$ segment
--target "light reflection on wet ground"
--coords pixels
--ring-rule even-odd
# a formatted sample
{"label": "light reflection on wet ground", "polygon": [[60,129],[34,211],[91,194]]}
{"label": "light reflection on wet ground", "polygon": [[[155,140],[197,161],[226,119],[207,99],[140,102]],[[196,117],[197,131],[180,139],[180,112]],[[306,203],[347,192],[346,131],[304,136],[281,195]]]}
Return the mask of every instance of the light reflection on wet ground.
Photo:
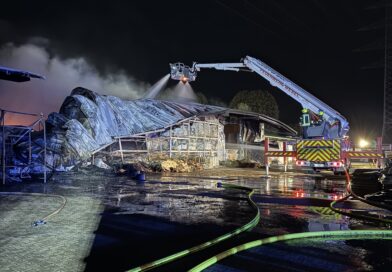
{"label": "light reflection on wet ground", "polygon": [[224,260],[213,266],[205,270],[206,272],[227,271],[260,271],[260,267],[265,271],[390,271],[391,263],[391,253],[392,241],[378,240],[365,240],[367,241],[353,240],[345,241],[333,240],[327,241],[323,240],[307,239],[309,240],[294,241],[286,243],[285,242],[253,248],[247,251],[238,253],[234,256]]}
{"label": "light reflection on wet ground", "polygon": [[[52,182],[46,185],[38,183],[16,185],[4,189],[35,192],[57,193],[72,198],[98,200],[102,208],[95,215],[95,232],[91,234],[93,242],[78,245],[86,248],[87,255],[80,256],[79,250],[73,258],[71,249],[67,252],[75,262],[87,262],[86,271],[96,270],[105,265],[111,265],[112,271],[122,271],[208,240],[227,232],[249,221],[254,216],[254,212],[247,203],[246,197],[242,192],[217,188],[216,182],[226,182],[256,188],[256,199],[260,208],[262,218],[258,226],[251,232],[238,237],[233,243],[274,235],[297,232],[364,228],[377,226],[372,225],[366,226],[362,222],[332,213],[326,207],[311,207],[309,203],[300,201],[309,198],[322,198],[326,200],[341,197],[345,189],[345,180],[341,179],[311,175],[274,173],[271,178],[262,177],[262,171],[249,169],[220,169],[191,175],[148,175],[145,183],[137,182],[125,176],[120,177],[97,171],[83,171],[76,173],[65,173],[55,176]],[[363,253],[358,261],[341,264],[339,254],[327,250],[331,244],[323,242],[312,244],[311,250],[324,254],[328,260],[344,270],[367,269],[375,266],[367,258],[374,255],[372,249],[367,250],[366,245],[357,246],[351,242],[339,241],[343,248],[340,252],[344,252],[350,256],[357,256],[359,251]],[[173,266],[160,269],[166,271],[180,271],[178,267],[190,267],[209,255],[217,254],[224,246],[217,248]],[[285,254],[294,254],[298,248],[304,248],[304,253],[300,256],[308,256],[309,244],[283,245]],[[287,271],[287,267],[294,264],[286,260],[286,266],[278,267],[271,266],[271,271]],[[272,260],[280,262],[279,255],[282,249],[271,251],[269,255],[274,254]],[[391,252],[391,244],[380,243],[383,252]],[[299,270],[311,271],[318,266],[305,266],[298,264]],[[63,217],[70,222],[63,222],[77,228],[79,223]],[[0,235],[0,247],[3,252],[8,248],[1,243],[2,239]],[[49,222],[46,230],[50,233],[54,225]],[[73,210],[66,206],[64,213],[72,214]],[[272,259],[266,259],[259,262],[265,265]],[[53,257],[45,262],[56,262],[56,256]],[[0,205],[8,205],[4,198]],[[5,217],[15,215],[11,213],[4,213]],[[19,241],[22,252],[25,245]],[[61,223],[55,227],[61,230]],[[75,271],[64,268],[62,271]],[[253,263],[248,259],[248,266]],[[6,226],[12,232],[12,227]],[[266,252],[260,249],[264,256]]]}
{"label": "light reflection on wet ground", "polygon": [[[238,192],[228,192],[223,189],[217,187],[215,180],[199,180],[199,179],[188,181],[183,178],[161,177],[157,175],[153,175],[151,179],[143,183],[139,183],[126,178],[116,184],[111,185],[103,201],[108,210],[113,210],[115,214],[143,214],[167,219],[171,221],[189,225],[193,224],[208,223],[231,225],[232,224],[236,225],[243,215],[247,215],[251,210],[244,196]],[[227,222],[224,210],[227,207],[233,207],[233,216],[239,219],[234,222]],[[232,198],[236,198],[234,202]]]}
{"label": "light reflection on wet ground", "polygon": [[345,179],[337,179],[331,180],[324,177],[315,177],[291,175],[289,174],[285,174],[275,175],[269,178],[252,178],[240,177],[239,183],[257,189],[257,193],[268,196],[283,197],[297,197],[330,198],[335,195],[342,195],[345,190]]}

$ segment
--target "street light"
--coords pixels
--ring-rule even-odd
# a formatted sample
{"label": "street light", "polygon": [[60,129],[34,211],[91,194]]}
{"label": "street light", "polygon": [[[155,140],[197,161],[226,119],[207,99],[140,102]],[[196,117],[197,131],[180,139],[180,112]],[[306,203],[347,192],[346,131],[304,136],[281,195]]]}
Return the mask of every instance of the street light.
{"label": "street light", "polygon": [[359,142],[359,146],[360,148],[364,148],[368,146],[369,144],[369,142],[368,141],[364,139],[360,139]]}

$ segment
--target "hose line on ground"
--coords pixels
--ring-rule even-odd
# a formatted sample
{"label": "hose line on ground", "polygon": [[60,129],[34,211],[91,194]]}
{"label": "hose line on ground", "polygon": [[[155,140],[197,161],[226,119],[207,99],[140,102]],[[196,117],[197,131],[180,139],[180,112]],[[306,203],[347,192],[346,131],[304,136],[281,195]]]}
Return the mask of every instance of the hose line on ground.
{"label": "hose line on ground", "polygon": [[352,189],[351,186],[351,180],[348,173],[346,169],[345,170],[347,183],[349,184],[348,188],[350,193],[354,198],[372,206],[373,206],[385,209],[392,210],[392,206],[382,203],[368,200],[355,194]]}
{"label": "hose line on ground", "polygon": [[351,184],[351,180],[348,171],[344,168],[347,186],[347,191],[349,194],[345,197],[341,199],[337,200],[334,201],[330,203],[330,209],[337,213],[351,217],[359,219],[371,221],[380,223],[392,224],[392,220],[388,219],[378,218],[371,216],[363,215],[359,214],[355,214],[349,211],[344,211],[341,209],[333,207],[338,203],[343,202],[350,198],[351,197],[367,204],[373,206],[390,210],[391,206],[383,204],[370,201],[358,196],[352,191]]}
{"label": "hose line on ground", "polygon": [[42,218],[34,221],[32,222],[32,226],[36,226],[46,224],[47,220],[53,216],[59,213],[65,206],[67,202],[67,200],[64,196],[52,194],[37,193],[17,192],[0,192],[0,195],[7,195],[26,196],[40,196],[51,197],[60,198],[62,201],[61,205],[55,210]]}
{"label": "hose line on ground", "polygon": [[233,255],[239,252],[260,246],[277,242],[292,240],[297,239],[314,238],[335,239],[333,238],[346,239],[388,239],[392,240],[392,231],[388,230],[351,230],[349,231],[332,231],[312,232],[308,232],[288,234],[270,237],[263,239],[255,240],[232,248],[210,258],[189,270],[189,272],[197,272],[202,271],[223,259]]}
{"label": "hose line on ground", "polygon": [[[252,241],[232,248],[210,258],[188,271],[194,272],[201,271],[208,267],[225,258],[244,250],[263,245],[282,241],[286,241],[296,239],[317,238],[342,239],[392,239],[392,230],[352,230],[348,231],[335,231],[309,232],[288,234],[277,236]],[[250,188],[236,185],[227,184],[223,184],[224,188],[242,189],[248,191],[248,201],[257,211],[256,216],[247,224],[231,232],[197,246],[179,252],[144,265],[128,270],[133,272],[140,271],[146,271],[171,262],[195,252],[202,250],[234,236],[244,231],[249,230],[256,226],[260,219],[260,213],[258,207],[251,198],[254,192],[254,190]],[[330,205],[331,210],[338,213],[352,217],[386,223],[392,223],[392,220],[375,218],[370,216],[352,214],[333,207],[336,203],[345,201],[350,197],[357,199],[371,205],[384,208],[388,208],[387,205],[377,203],[375,204],[371,201],[366,200],[354,194],[351,190],[351,184],[348,172],[344,168],[347,182],[347,190],[349,195],[339,200],[333,201]]]}
{"label": "hose line on ground", "polygon": [[[270,237],[263,239],[255,240],[232,248],[210,258],[189,270],[189,272],[199,272],[211,266],[221,260],[242,251],[259,246],[272,243],[297,239],[314,238],[335,239],[339,238],[352,239],[392,239],[392,230],[350,230],[348,231],[333,231],[311,232],[296,233]],[[376,218],[369,216],[361,215],[357,215],[350,212],[343,211],[334,207],[335,204],[346,200],[350,197],[357,199],[371,205],[379,207],[384,207],[388,205],[376,203],[377,205],[371,201],[365,200],[351,191],[351,181],[348,172],[344,168],[346,177],[348,195],[342,199],[334,201],[330,204],[330,208],[335,212],[351,217],[385,223],[392,224],[392,220]]]}
{"label": "hose line on ground", "polygon": [[145,271],[149,270],[179,259],[188,255],[199,251],[207,248],[237,235],[245,231],[253,229],[258,223],[260,219],[260,212],[258,207],[255,203],[251,198],[254,193],[253,189],[247,187],[236,185],[222,183],[222,188],[243,190],[248,192],[248,202],[257,212],[253,219],[246,224],[230,232],[211,240],[190,248],[173,254],[149,263],[131,269],[127,272]]}

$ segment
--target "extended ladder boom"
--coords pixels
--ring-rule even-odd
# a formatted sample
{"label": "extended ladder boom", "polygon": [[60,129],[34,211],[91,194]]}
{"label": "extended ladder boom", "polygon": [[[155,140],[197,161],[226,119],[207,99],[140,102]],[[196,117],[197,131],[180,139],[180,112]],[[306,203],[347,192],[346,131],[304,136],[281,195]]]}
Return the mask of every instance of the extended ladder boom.
{"label": "extended ladder boom", "polygon": [[263,62],[257,59],[247,56],[244,60],[244,64],[250,69],[269,81],[271,85],[278,88],[297,101],[301,104],[303,108],[306,108],[310,110],[315,113],[319,113],[318,112],[323,110],[326,120],[331,124],[339,120],[341,127],[341,131],[339,136],[342,137],[348,132],[349,128],[349,124],[346,118],[344,117],[338,112],[290,80],[285,77],[269,66]]}
{"label": "extended ladder boom", "polygon": [[180,70],[178,64],[171,64],[171,78],[184,81],[191,81],[196,79],[196,72],[203,68],[211,68],[219,70],[227,70],[234,71],[249,70],[258,74],[268,81],[273,86],[275,86],[301,104],[303,108],[308,109],[314,113],[324,112],[324,117],[330,126],[332,126],[338,122],[340,128],[337,133],[340,138],[345,136],[349,129],[349,124],[345,117],[344,117],[338,112],[311,94],[263,62],[255,58],[247,56],[240,63],[210,63],[208,64],[194,63],[192,67],[184,66],[183,63]]}

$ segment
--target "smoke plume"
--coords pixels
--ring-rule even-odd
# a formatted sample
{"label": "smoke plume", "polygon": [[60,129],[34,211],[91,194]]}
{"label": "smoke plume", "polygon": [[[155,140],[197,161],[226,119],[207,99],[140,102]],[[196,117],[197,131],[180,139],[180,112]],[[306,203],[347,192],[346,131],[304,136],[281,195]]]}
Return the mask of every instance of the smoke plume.
{"label": "smoke plume", "polygon": [[[77,58],[62,59],[58,56],[51,56],[45,46],[45,40],[36,38],[28,43],[20,45],[16,45],[12,43],[7,43],[0,48],[0,66],[4,66],[17,69],[24,70],[39,74],[45,76],[47,80],[42,80],[34,79],[30,81],[19,83],[4,80],[0,81],[0,108],[10,110],[35,113],[42,113],[46,116],[51,112],[58,111],[65,97],[69,95],[72,89],[79,86],[95,91],[101,94],[112,95],[127,99],[133,99],[142,97],[149,88],[148,84],[137,81],[122,71],[115,71],[110,74],[101,75],[87,60],[81,57]],[[13,120],[10,117],[6,119],[8,123],[14,123],[21,120]]]}

